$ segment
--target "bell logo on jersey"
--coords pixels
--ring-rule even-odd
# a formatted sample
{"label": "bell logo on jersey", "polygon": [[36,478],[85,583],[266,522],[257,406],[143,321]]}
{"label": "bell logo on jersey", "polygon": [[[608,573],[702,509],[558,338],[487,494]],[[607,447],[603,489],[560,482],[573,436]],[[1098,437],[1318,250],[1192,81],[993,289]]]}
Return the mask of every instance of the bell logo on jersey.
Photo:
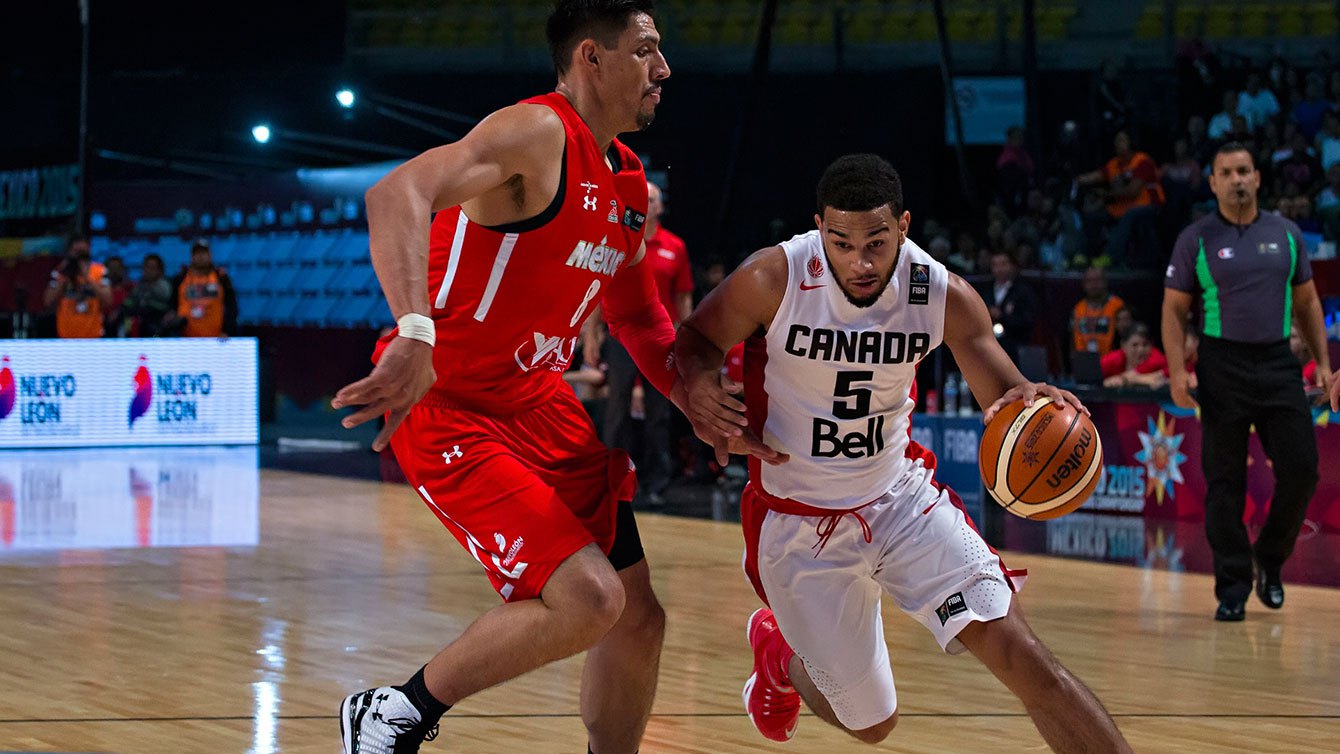
{"label": "bell logo on jersey", "polygon": [[820,458],[834,458],[840,455],[853,459],[872,457],[885,449],[884,431],[885,421],[884,414],[867,418],[864,432],[858,430],[845,434],[840,434],[840,425],[836,422],[814,417],[813,424],[811,455]]}
{"label": "bell logo on jersey", "polygon": [[547,336],[538,332],[533,334],[532,340],[519,347],[515,352],[514,359],[523,372],[528,372],[538,368],[546,368],[551,371],[563,372],[575,354],[576,337],[563,338],[558,336]]}
{"label": "bell logo on jersey", "polygon": [[607,245],[608,236],[602,238],[598,245],[587,241],[578,241],[565,264],[569,266],[612,277],[626,258],[626,253]]}

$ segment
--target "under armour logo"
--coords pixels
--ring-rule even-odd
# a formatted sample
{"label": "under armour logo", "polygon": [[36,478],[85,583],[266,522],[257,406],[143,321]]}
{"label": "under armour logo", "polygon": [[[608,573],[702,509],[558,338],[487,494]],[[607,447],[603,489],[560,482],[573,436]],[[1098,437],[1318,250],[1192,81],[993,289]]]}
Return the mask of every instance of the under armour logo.
{"label": "under armour logo", "polygon": [[591,211],[595,211],[597,208],[597,198],[589,195],[583,198],[584,209]]}
{"label": "under armour logo", "polygon": [[448,465],[451,464],[453,458],[459,458],[463,456],[463,454],[460,449],[459,445],[454,445],[452,451],[442,453],[442,456]]}

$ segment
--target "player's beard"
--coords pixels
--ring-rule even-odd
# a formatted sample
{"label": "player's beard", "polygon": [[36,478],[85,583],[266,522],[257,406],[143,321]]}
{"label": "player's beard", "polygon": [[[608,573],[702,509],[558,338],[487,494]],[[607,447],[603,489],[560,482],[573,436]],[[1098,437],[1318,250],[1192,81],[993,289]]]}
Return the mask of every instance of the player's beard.
{"label": "player's beard", "polygon": [[646,130],[655,121],[655,110],[653,109],[649,111],[639,111],[637,115],[636,121],[639,131]]}
{"label": "player's beard", "polygon": [[868,296],[863,298],[857,298],[851,295],[843,284],[838,286],[846,299],[853,305],[859,308],[867,308],[875,304],[881,297],[887,288],[896,269],[896,263],[890,267],[890,268],[876,291]]}

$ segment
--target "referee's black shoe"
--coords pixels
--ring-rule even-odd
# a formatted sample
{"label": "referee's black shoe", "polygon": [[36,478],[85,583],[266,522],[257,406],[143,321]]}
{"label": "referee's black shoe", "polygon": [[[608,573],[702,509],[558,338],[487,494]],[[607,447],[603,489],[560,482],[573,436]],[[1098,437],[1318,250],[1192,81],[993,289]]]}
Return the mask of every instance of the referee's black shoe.
{"label": "referee's black shoe", "polygon": [[1284,602],[1284,590],[1281,579],[1279,569],[1268,569],[1259,565],[1257,565],[1255,591],[1261,602],[1267,607],[1273,609],[1280,609]]}
{"label": "referee's black shoe", "polygon": [[1214,616],[1215,621],[1238,622],[1245,620],[1245,600],[1225,600],[1220,602]]}

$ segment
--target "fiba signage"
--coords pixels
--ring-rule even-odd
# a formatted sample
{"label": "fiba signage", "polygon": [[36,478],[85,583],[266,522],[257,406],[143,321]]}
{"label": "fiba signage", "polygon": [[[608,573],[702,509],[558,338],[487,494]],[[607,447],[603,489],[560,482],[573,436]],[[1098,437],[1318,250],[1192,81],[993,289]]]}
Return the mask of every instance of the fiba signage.
{"label": "fiba signage", "polygon": [[257,355],[255,339],[234,338],[226,340],[197,339],[9,341],[0,348],[0,447],[54,447],[132,445],[250,444],[257,442]]}

